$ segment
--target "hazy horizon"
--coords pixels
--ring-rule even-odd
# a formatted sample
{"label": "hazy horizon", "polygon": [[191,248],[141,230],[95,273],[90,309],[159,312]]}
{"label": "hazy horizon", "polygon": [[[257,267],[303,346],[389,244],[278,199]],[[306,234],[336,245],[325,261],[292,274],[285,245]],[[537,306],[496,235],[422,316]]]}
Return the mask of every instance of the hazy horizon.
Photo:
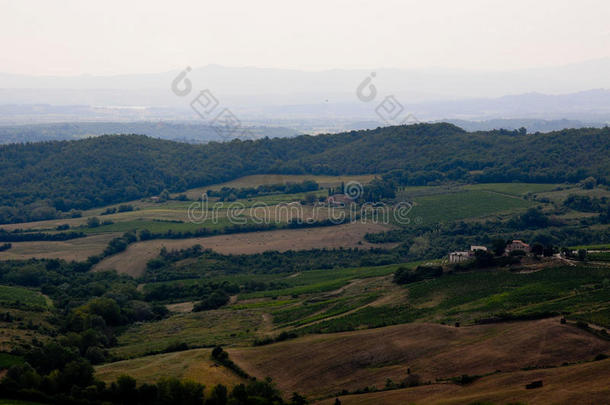
{"label": "hazy horizon", "polygon": [[312,1],[305,4],[289,3],[276,0],[220,2],[178,1],[170,4],[157,1],[120,2],[115,0],[98,3],[74,1],[62,2],[62,7],[41,0],[0,1],[0,72],[15,74],[63,76],[87,74],[97,76],[165,72],[189,66],[206,66],[211,64],[240,67],[260,67],[305,70],[395,68],[400,69],[457,69],[493,71],[555,67],[610,57],[610,33],[606,23],[610,14],[610,3],[596,0],[583,1],[576,5],[569,1],[509,2],[472,0],[459,2],[435,1],[423,3],[415,1]]}
{"label": "hazy horizon", "polygon": [[[610,122],[610,32],[607,27],[610,2],[587,0],[576,5],[569,1],[510,2],[471,0],[461,2],[439,1],[313,1],[305,4],[287,3],[276,0],[220,2],[177,1],[170,4],[157,1],[87,3],[69,0],[60,8],[41,0],[0,1],[0,106],[23,105],[21,110],[0,111],[0,122],[51,122],[100,119],[130,119],[193,120],[202,119],[190,108],[194,97],[205,89],[242,120],[274,121],[301,120],[293,128],[314,119],[357,122],[379,118],[375,108],[389,96],[420,120],[457,119],[475,120],[504,119],[568,119],[599,123]],[[169,88],[185,69],[193,89],[188,97],[178,96]],[[27,106],[41,104],[53,106],[88,106],[78,111],[34,111]],[[374,86],[377,96],[374,103],[361,102],[356,92]],[[135,110],[117,113],[114,108],[146,108],[142,114]]]}

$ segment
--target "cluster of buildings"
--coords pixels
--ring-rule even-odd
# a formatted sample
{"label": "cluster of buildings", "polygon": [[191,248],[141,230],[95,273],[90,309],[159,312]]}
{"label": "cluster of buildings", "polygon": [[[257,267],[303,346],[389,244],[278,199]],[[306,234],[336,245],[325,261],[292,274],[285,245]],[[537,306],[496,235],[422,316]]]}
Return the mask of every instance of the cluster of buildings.
{"label": "cluster of buildings", "polygon": [[451,252],[449,255],[449,263],[458,263],[463,262],[469,260],[475,256],[475,251],[487,251],[487,248],[484,246],[476,246],[472,245],[468,251],[461,251]]}
{"label": "cluster of buildings", "polygon": [[[475,257],[476,251],[487,251],[488,249],[484,246],[480,246],[472,245],[468,251],[461,251],[451,252],[449,255],[449,263],[458,263],[466,261]],[[522,251],[527,254],[531,251],[530,245],[520,240],[513,240],[507,244],[505,248],[504,255],[509,255],[515,251]]]}

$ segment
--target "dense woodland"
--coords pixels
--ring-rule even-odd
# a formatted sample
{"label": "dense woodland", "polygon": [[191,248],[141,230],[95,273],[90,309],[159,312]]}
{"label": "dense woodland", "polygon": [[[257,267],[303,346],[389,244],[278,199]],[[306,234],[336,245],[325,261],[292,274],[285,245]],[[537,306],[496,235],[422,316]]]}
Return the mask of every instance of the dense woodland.
{"label": "dense woodland", "polygon": [[[258,381],[244,373],[228,358],[228,354],[218,347],[213,352],[214,360],[228,367],[248,379],[248,383],[235,386],[230,390],[219,384],[205,397],[203,385],[171,378],[162,379],[155,384],[144,384],[137,386],[134,378],[123,376],[109,385],[95,379],[93,365],[114,360],[107,350],[117,344],[116,335],[122,328],[135,322],[160,320],[168,315],[168,310],[158,302],[171,297],[140,293],[137,289],[137,281],[127,275],[118,275],[114,272],[87,272],[89,266],[56,260],[32,260],[12,262],[0,262],[0,284],[35,287],[53,299],[54,306],[50,318],[54,327],[50,329],[34,324],[26,326],[53,339],[46,342],[35,341],[14,348],[13,353],[26,361],[11,367],[0,383],[0,392],[6,397],[25,399],[57,404],[98,404],[105,403],[130,404],[251,404],[305,404],[303,398],[296,393],[289,402],[283,400],[279,392],[270,381]],[[226,292],[235,292],[239,287],[226,284],[213,285],[209,283],[191,291],[204,299],[195,307],[196,311],[212,309],[227,303]],[[12,310],[42,310],[26,303],[15,302]],[[168,352],[189,349],[184,345],[169,346],[162,352]],[[15,316],[9,312],[3,314],[3,322],[13,322]],[[175,254],[194,254],[189,251]]]}
{"label": "dense woodland", "polygon": [[610,184],[610,129],[574,129],[542,134],[527,134],[523,131],[497,131],[468,133],[451,124],[418,124],[326,135],[240,141],[195,145],[149,138],[141,135],[125,135],[105,136],[81,140],[5,145],[0,147],[0,223],[16,222],[79,215],[74,211],[161,194],[165,190],[175,192],[230,180],[245,175],[267,173],[290,174],[382,174],[401,185],[429,185],[452,181],[483,182],[577,182],[589,178],[600,184]]}

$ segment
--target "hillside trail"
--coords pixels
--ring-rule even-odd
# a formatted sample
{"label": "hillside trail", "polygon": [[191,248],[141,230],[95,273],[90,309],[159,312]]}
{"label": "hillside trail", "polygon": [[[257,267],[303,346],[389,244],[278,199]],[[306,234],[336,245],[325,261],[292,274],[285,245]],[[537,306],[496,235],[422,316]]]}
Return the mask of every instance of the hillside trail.
{"label": "hillside trail", "polygon": [[[314,321],[300,326],[299,328],[302,328],[320,323],[321,322],[335,319],[349,315],[368,307],[377,307],[397,302],[403,298],[404,291],[400,290],[396,290],[388,294],[385,294],[373,301],[357,307],[345,312]],[[339,289],[334,291],[332,295],[335,296],[345,291],[348,287],[352,286],[358,282],[362,283],[365,280],[355,280],[355,282],[349,284]],[[385,276],[383,277],[376,277],[367,280],[383,280],[388,278]],[[323,309],[320,313],[324,313]]]}

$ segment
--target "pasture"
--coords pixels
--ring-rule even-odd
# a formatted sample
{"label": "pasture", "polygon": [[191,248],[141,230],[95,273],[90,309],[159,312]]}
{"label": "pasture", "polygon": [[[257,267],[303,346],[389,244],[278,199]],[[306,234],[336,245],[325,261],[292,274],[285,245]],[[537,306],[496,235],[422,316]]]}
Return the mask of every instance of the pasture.
{"label": "pasture", "polygon": [[15,304],[21,306],[39,308],[47,308],[50,300],[37,291],[32,290],[21,287],[16,287],[0,285],[0,305],[5,304]]}

